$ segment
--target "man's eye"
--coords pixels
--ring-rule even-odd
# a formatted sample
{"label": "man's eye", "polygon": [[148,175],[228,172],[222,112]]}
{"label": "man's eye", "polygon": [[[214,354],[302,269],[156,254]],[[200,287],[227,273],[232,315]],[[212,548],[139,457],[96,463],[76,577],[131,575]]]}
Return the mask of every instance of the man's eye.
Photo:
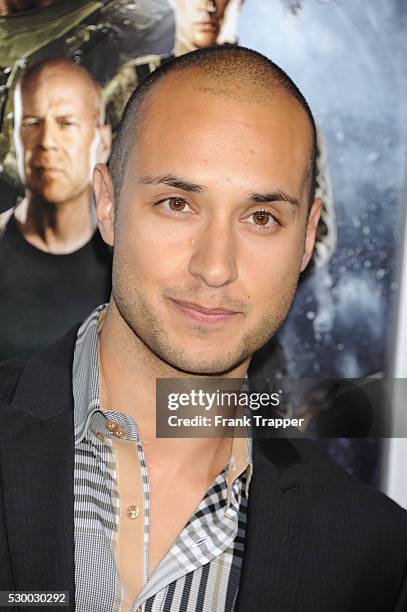
{"label": "man's eye", "polygon": [[24,121],[23,120],[22,127],[25,128],[30,128],[37,127],[40,125],[40,121],[37,119],[28,119]]}
{"label": "man's eye", "polygon": [[253,219],[249,222],[262,228],[268,229],[273,226],[278,222],[272,214],[272,213],[266,210],[259,210],[254,212],[249,215],[248,219]]}
{"label": "man's eye", "polygon": [[185,212],[191,209],[189,205],[183,198],[177,197],[172,197],[161,201],[160,204],[168,211],[174,213],[178,213]]}

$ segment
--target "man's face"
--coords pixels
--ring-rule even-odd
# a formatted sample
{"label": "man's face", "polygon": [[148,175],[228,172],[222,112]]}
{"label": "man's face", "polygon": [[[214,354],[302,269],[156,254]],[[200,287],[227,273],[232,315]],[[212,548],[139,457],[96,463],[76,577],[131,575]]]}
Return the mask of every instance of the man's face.
{"label": "man's face", "polygon": [[[148,100],[148,107],[135,149],[130,156],[117,210],[114,232],[113,296],[119,312],[132,330],[160,359],[180,370],[195,373],[223,373],[245,361],[274,334],[288,312],[301,269],[305,267],[312,250],[319,210],[316,202],[308,218],[308,187],[307,172],[310,144],[310,128],[298,103],[286,97],[262,104],[209,93],[176,83],[178,76],[158,84]],[[100,229],[112,243],[113,233],[108,224]],[[99,220],[103,215],[103,202],[98,208]]]}
{"label": "man's face", "polygon": [[192,47],[201,48],[216,44],[224,15],[230,0],[175,0],[177,28],[181,37],[189,42]]}
{"label": "man's face", "polygon": [[16,99],[15,143],[19,172],[26,189],[47,202],[58,204],[70,201],[89,189],[92,169],[97,160],[99,140],[95,96],[92,87],[75,74],[67,74],[61,69],[45,69],[40,75],[31,79],[24,87]]}

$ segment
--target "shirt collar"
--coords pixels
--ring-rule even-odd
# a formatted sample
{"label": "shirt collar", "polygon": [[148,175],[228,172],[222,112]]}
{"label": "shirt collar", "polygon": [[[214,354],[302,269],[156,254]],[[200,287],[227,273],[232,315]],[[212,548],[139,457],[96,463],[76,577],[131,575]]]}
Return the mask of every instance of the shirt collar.
{"label": "shirt collar", "polygon": [[252,441],[249,434],[247,438],[239,437],[233,437],[231,455],[227,471],[226,479],[228,490],[228,503],[230,503],[232,492],[234,482],[244,473],[246,473],[246,497],[248,497],[249,487],[253,471],[252,452]]}
{"label": "shirt collar", "polygon": [[75,446],[82,440],[88,428],[91,417],[96,411],[100,410],[99,379],[98,338],[98,327],[99,315],[107,309],[107,304],[103,304],[95,309],[79,328],[74,352],[73,365],[73,385],[74,407],[74,432]]}
{"label": "shirt collar", "polygon": [[[96,411],[101,411],[99,385],[99,360],[98,339],[99,323],[105,317],[108,304],[103,304],[95,309],[79,328],[74,352],[73,367],[74,420],[75,446],[82,440],[89,427],[92,416]],[[246,493],[247,495],[253,468],[252,457],[252,441],[249,434],[247,438],[233,437],[231,455],[227,470],[228,501],[230,501],[233,484],[245,471],[247,476],[246,485]]]}

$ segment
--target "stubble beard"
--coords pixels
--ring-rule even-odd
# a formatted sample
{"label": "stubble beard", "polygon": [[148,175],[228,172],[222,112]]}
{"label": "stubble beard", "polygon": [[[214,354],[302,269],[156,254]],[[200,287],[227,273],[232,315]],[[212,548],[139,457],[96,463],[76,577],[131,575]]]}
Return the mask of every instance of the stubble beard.
{"label": "stubble beard", "polygon": [[[281,301],[276,313],[272,308],[259,319],[255,325],[244,334],[238,343],[233,342],[233,346],[224,347],[223,355],[210,356],[210,343],[204,357],[201,353],[197,355],[190,355],[181,347],[171,342],[170,334],[162,320],[154,311],[148,300],[139,289],[130,293],[121,289],[132,286],[126,281],[126,277],[116,268],[113,278],[113,298],[119,314],[133,333],[147,350],[152,358],[169,366],[180,373],[195,376],[209,375],[221,377],[228,374],[250,357],[272,337],[280,327],[288,312],[294,296],[295,286],[284,295],[279,297]],[[207,327],[198,325],[195,332],[202,337],[209,334]],[[231,340],[236,336],[231,332]]]}

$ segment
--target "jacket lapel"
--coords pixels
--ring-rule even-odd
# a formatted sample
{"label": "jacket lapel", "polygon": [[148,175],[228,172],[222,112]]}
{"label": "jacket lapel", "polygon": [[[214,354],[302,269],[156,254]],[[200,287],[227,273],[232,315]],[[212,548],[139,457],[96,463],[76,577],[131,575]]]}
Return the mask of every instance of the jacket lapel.
{"label": "jacket lapel", "polygon": [[1,414],[8,421],[2,446],[2,491],[14,588],[24,590],[70,591],[70,609],[74,611],[74,555],[73,498],[74,446],[72,380],[72,361],[76,332],[75,328],[64,339],[46,351],[28,360],[17,387],[12,406]]}
{"label": "jacket lapel", "polygon": [[296,449],[287,439],[254,440],[254,471],[249,493],[248,519],[244,558],[237,608],[239,612],[254,610],[258,612],[292,612],[297,592],[297,584],[301,571],[307,524],[308,492],[305,480],[306,467]]}

